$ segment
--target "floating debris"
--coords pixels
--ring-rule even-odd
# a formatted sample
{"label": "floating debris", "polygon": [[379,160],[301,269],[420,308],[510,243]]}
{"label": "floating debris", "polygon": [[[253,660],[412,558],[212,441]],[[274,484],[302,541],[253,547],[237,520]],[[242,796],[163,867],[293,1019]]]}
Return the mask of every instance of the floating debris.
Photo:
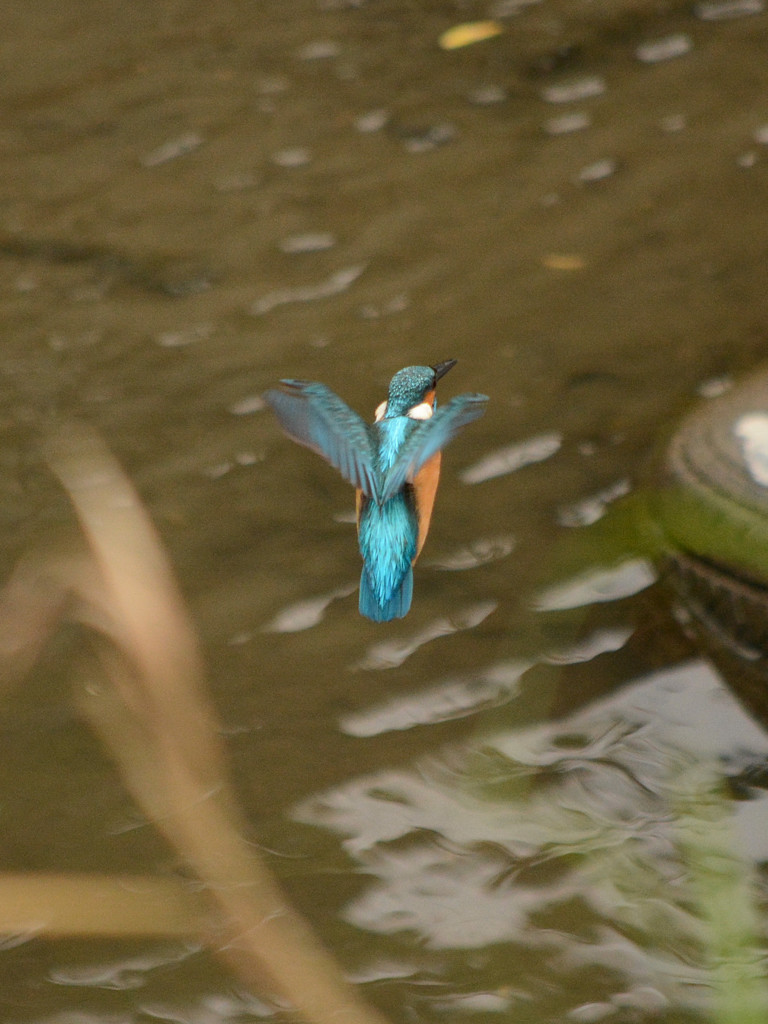
{"label": "floating debris", "polygon": [[760,145],[768,145],[768,124],[764,124],[756,129],[753,134],[753,140]]}
{"label": "floating debris", "polygon": [[334,235],[328,232],[316,232],[289,236],[279,242],[278,246],[283,253],[290,254],[301,254],[319,252],[332,248],[336,243]]}
{"label": "floating debris", "polygon": [[390,112],[382,108],[373,110],[361,115],[355,120],[354,125],[357,130],[364,134],[371,134],[379,131],[386,126],[391,116]]}
{"label": "floating debris", "polygon": [[763,0],[711,0],[711,2],[700,2],[694,8],[694,15],[702,20],[711,21],[729,20],[762,13],[765,8]]}
{"label": "floating debris", "polygon": [[203,139],[198,133],[190,132],[168,141],[150,152],[141,159],[141,163],[148,168],[155,167],[183,156],[198,148],[203,143]]}
{"label": "floating debris", "polygon": [[262,315],[281,305],[297,302],[305,302],[330,297],[346,290],[365,270],[365,264],[359,264],[339,270],[326,279],[318,284],[279,289],[269,293],[256,301],[250,308],[250,312],[257,316]]}
{"label": "floating debris", "polygon": [[599,76],[586,76],[550,85],[544,88],[541,93],[541,98],[550,103],[559,104],[578,101],[602,95],[606,90],[605,80]]}
{"label": "floating debris", "polygon": [[591,125],[591,118],[586,112],[580,111],[561,115],[548,119],[543,126],[545,133],[552,136],[557,136],[583,130]]}
{"label": "floating debris", "polygon": [[543,461],[555,454],[562,445],[562,435],[556,431],[535,436],[524,441],[496,450],[463,471],[459,475],[463,483],[473,485],[514,472],[526,466]]}
{"label": "floating debris", "polygon": [[577,177],[579,182],[584,183],[590,183],[606,179],[615,173],[618,168],[618,164],[616,160],[612,158],[605,158],[582,168]]}
{"label": "floating debris", "polygon": [[500,22],[493,20],[486,20],[459,24],[441,34],[438,40],[438,45],[445,50],[451,50],[456,49],[492,38],[504,32],[504,27]]}
{"label": "floating debris", "polygon": [[307,165],[311,160],[311,153],[309,149],[305,147],[293,147],[280,150],[273,154],[271,159],[276,165],[287,168],[295,168]]}
{"label": "floating debris", "polygon": [[756,165],[758,159],[758,155],[755,151],[751,150],[739,155],[736,159],[737,165],[742,168],[748,169]]}
{"label": "floating debris", "polygon": [[644,63],[654,64],[670,60],[689,53],[692,48],[692,42],[690,37],[683,33],[677,33],[659,39],[646,42],[638,47],[635,52],[637,59]]}

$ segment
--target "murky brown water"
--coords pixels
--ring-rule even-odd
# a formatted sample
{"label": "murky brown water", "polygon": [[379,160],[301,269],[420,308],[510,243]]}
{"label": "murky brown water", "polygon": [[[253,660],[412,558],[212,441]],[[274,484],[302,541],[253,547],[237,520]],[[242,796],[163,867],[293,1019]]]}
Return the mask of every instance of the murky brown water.
{"label": "murky brown water", "polygon": [[[768,187],[768,13],[713,19],[726,5],[545,0],[497,5],[506,30],[494,39],[449,53],[437,47],[444,29],[490,13],[485,4],[384,2],[54,3],[45,0],[0,12],[0,310],[2,570],[70,516],[39,455],[40,434],[73,415],[95,423],[142,493],[167,545],[204,640],[212,687],[253,834],[291,894],[354,978],[394,1021],[763,1021],[762,992],[752,1016],[716,1016],[729,991],[717,964],[753,964],[765,956],[764,884],[766,800],[750,785],[730,804],[710,796],[768,754],[766,734],[745,716],[713,670],[675,638],[642,563],[568,590],[562,569],[594,571],[593,555],[569,555],[587,524],[644,477],[649,452],[704,383],[754,366],[768,350],[764,302]],[[352,494],[323,462],[286,441],[257,399],[281,375],[323,380],[361,411],[372,412],[398,367],[458,357],[442,394],[478,389],[492,396],[488,414],[449,448],[431,537],[417,571],[413,611],[405,621],[377,627],[358,617]],[[0,803],[3,870],[164,871],[173,865],[165,845],[139,818],[98,745],[69,709],[67,667],[76,639],[64,636],[4,710]],[[171,947],[31,942],[0,952],[2,1020],[234,1022],[260,1012],[205,955]],[[744,904],[752,913],[729,953],[719,910]],[[710,894],[707,855],[730,865],[722,905]],[[673,38],[671,60],[639,47]]]}

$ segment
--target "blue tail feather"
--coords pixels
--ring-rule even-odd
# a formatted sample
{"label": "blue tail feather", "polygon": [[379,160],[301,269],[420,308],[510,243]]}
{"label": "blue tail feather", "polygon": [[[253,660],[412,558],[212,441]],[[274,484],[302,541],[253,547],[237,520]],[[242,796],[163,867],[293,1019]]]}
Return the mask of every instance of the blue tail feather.
{"label": "blue tail feather", "polygon": [[359,605],[360,613],[373,621],[382,622],[404,617],[410,609],[413,591],[413,573],[410,565],[400,585],[384,604],[380,604],[371,585],[367,570],[363,567],[360,584]]}

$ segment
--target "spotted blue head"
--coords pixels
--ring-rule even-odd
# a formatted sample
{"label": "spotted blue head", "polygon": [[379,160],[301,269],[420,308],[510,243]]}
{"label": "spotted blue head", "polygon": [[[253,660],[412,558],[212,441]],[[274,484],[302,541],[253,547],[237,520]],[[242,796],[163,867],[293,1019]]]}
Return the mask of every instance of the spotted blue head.
{"label": "spotted blue head", "polygon": [[390,382],[387,401],[381,404],[376,411],[376,420],[387,419],[399,416],[409,416],[414,419],[428,419],[434,410],[435,404],[435,394],[437,382],[456,364],[457,360],[452,359],[430,366],[411,366],[403,368],[394,375]]}

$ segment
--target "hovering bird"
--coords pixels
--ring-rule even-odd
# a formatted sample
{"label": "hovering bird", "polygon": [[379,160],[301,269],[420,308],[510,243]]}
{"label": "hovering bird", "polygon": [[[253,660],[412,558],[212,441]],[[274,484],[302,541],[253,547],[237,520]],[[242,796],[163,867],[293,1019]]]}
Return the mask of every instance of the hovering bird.
{"label": "hovering bird", "polygon": [[483,415],[488,396],[470,393],[457,396],[437,410],[436,384],[457,362],[452,359],[430,366],[412,366],[402,369],[391,379],[387,399],[376,408],[373,425],[367,423],[323,383],[286,379],[281,381],[281,388],[268,390],[264,396],[288,437],[323,456],[356,489],[357,529],[363,564],[360,585],[359,608],[362,615],[379,622],[405,616],[411,605],[413,584],[412,567],[427,537],[439,476],[442,449],[464,426]]}

